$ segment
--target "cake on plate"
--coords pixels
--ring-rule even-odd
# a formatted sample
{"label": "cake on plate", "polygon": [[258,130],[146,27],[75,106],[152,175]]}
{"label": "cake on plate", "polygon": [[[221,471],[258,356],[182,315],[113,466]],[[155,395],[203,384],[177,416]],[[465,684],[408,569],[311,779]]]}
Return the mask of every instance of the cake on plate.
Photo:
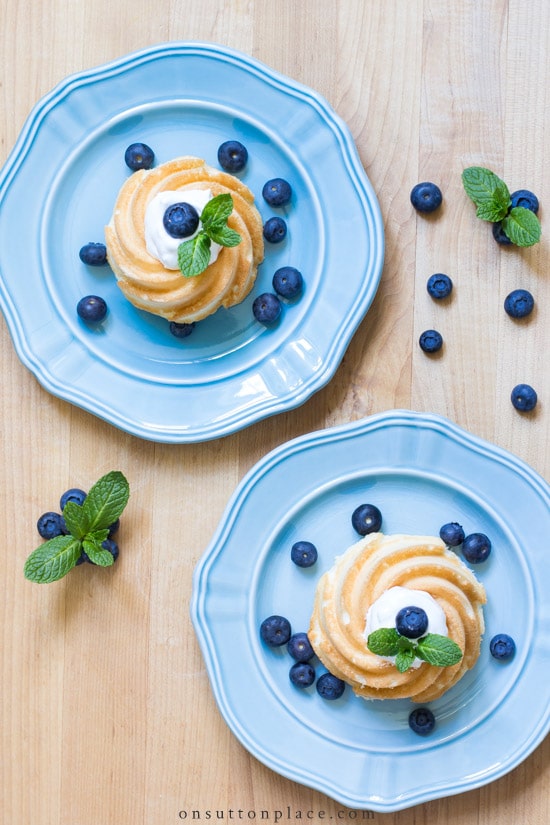
{"label": "cake on plate", "polygon": [[[317,656],[331,673],[348,683],[356,694],[367,699],[396,699],[409,698],[416,702],[435,700],[457,683],[478,659],[484,626],[483,606],[486,601],[485,590],[469,568],[437,537],[371,533],[353,545],[339,557],[318,582],[308,636]],[[394,628],[396,616],[400,610],[415,605],[425,612],[428,623],[423,635],[432,634],[452,640],[460,649],[460,660],[450,666],[440,667],[415,657],[406,670],[400,673],[394,657],[373,653],[366,643],[373,632],[381,628]]]}

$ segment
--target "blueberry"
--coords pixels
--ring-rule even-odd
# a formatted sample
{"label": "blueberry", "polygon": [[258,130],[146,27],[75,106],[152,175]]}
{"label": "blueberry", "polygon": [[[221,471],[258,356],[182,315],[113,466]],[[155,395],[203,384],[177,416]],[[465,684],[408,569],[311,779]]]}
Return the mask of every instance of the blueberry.
{"label": "blueberry", "polygon": [[417,211],[424,213],[429,213],[434,211],[441,205],[442,199],[442,192],[436,184],[429,182],[422,182],[414,186],[411,192],[410,199],[413,206]]}
{"label": "blueberry", "polygon": [[83,320],[89,323],[99,323],[105,319],[107,312],[107,305],[105,301],[101,296],[89,295],[80,299],[77,305],[77,315]]}
{"label": "blueberry", "polygon": [[81,505],[86,498],[87,494],[84,490],[77,488],[71,488],[63,493],[60,499],[60,508],[62,512],[66,503],[69,501],[73,502],[76,504]]}
{"label": "blueberry", "polygon": [[181,202],[170,205],[166,210],[163,217],[163,224],[165,229],[170,236],[174,238],[184,238],[189,237],[194,234],[198,227],[199,223],[199,215],[196,209],[191,204],[184,202]]}
{"label": "blueberry", "polygon": [[289,675],[291,683],[297,687],[304,688],[311,686],[315,680],[315,670],[312,665],[306,662],[297,662],[290,668]]}
{"label": "blueberry", "polygon": [[495,240],[498,243],[502,245],[510,245],[513,243],[510,239],[506,234],[502,226],[502,222],[501,221],[493,223],[492,228],[492,233]]}
{"label": "blueberry", "polygon": [[273,276],[272,283],[274,290],[282,297],[288,299],[292,299],[301,294],[303,287],[303,278],[301,273],[293,267],[285,266],[277,270]]}
{"label": "blueberry", "polygon": [[292,544],[291,553],[291,559],[298,567],[307,568],[312,566],[316,563],[318,556],[318,551],[314,544],[308,541],[301,540]]}
{"label": "blueberry", "polygon": [[473,564],[482,563],[487,559],[491,551],[491,541],[484,533],[473,533],[466,536],[462,544],[462,552],[467,561]]}
{"label": "blueberry", "polygon": [[360,505],[353,511],[351,519],[353,528],[362,536],[379,531],[382,523],[382,515],[380,510],[374,505],[366,503]]}
{"label": "blueberry", "polygon": [[426,633],[428,626],[428,617],[426,613],[422,608],[415,606],[407,606],[398,611],[396,618],[396,628],[399,634],[410,639],[417,639]]}
{"label": "blueberry", "polygon": [[154,162],[154,151],[146,144],[139,141],[128,146],[125,152],[124,158],[127,165],[132,171],[143,169],[150,169]]}
{"label": "blueberry", "polygon": [[515,386],[511,394],[511,400],[513,405],[518,411],[525,412],[529,412],[535,408],[538,399],[536,391],[528,384],[523,383]]}
{"label": "blueberry", "polygon": [[490,641],[490,652],[493,657],[500,660],[507,660],[513,657],[516,650],[516,646],[514,640],[507,634],[501,633],[494,636]]}
{"label": "blueberry", "polygon": [[266,292],[261,294],[254,300],[252,309],[255,318],[260,322],[266,324],[271,324],[278,320],[282,310],[281,302],[275,294]]}
{"label": "blueberry", "polygon": [[289,183],[285,180],[281,178],[274,178],[265,183],[262,190],[262,194],[266,202],[271,206],[279,207],[285,205],[290,201],[292,194],[292,189]]}
{"label": "blueberry", "polygon": [[221,144],[218,150],[218,161],[224,170],[233,173],[241,171],[246,165],[248,158],[248,152],[246,148],[241,142],[234,140],[230,140]]}
{"label": "blueberry", "polygon": [[427,284],[427,290],[431,297],[435,299],[442,299],[447,297],[451,293],[453,286],[452,281],[448,275],[441,273],[437,273],[429,277]]}
{"label": "blueberry", "polygon": [[528,316],[532,311],[534,307],[534,299],[531,293],[525,289],[517,289],[508,294],[504,302],[504,309],[509,316],[515,318],[520,318]]}
{"label": "blueberry", "polygon": [[443,344],[443,339],[441,334],[437,330],[429,329],[422,333],[419,339],[419,344],[422,350],[427,353],[434,353],[440,350]]}
{"label": "blueberry", "polygon": [[289,640],[287,649],[291,657],[298,662],[308,662],[314,655],[314,651],[307,635],[305,632],[300,632],[292,635]]}
{"label": "blueberry", "polygon": [[263,621],[260,628],[260,636],[265,643],[271,646],[280,646],[288,643],[291,636],[291,627],[289,621],[285,618],[279,615],[272,615]]}
{"label": "blueberry", "polygon": [[451,522],[443,525],[440,529],[439,534],[440,538],[446,545],[454,547],[460,545],[464,541],[465,533],[461,525],[455,522]]}
{"label": "blueberry", "polygon": [[76,562],[76,565],[80,565],[87,562],[92,563],[89,558],[87,554],[83,549],[79,557]]}
{"label": "blueberry", "polygon": [[420,735],[427,735],[435,728],[435,718],[433,712],[428,708],[416,708],[409,714],[409,726],[414,732]]}
{"label": "blueberry", "polygon": [[263,227],[263,235],[266,241],[273,243],[280,243],[286,237],[287,231],[287,226],[285,221],[279,217],[272,217],[266,221]]}
{"label": "blueberry", "polygon": [[41,515],[37,521],[37,529],[40,536],[45,539],[50,539],[63,534],[65,531],[65,525],[63,520],[61,514],[49,511]]}
{"label": "blueberry", "polygon": [[100,266],[106,264],[107,260],[107,252],[105,244],[98,242],[90,242],[80,248],[79,255],[82,262],[91,266]]}
{"label": "blueberry", "polygon": [[317,681],[316,688],[319,695],[326,700],[335,700],[339,698],[343,695],[345,688],[345,682],[329,672],[326,672],[321,675]]}
{"label": "blueberry", "polygon": [[539,202],[537,196],[529,190],[522,189],[516,191],[511,194],[511,208],[518,207],[522,207],[528,209],[536,214],[539,208]]}
{"label": "blueberry", "polygon": [[104,540],[101,544],[102,548],[110,552],[113,557],[113,561],[117,560],[119,553],[119,549],[118,545],[112,538],[108,537],[108,538]]}
{"label": "blueberry", "polygon": [[112,537],[118,530],[120,526],[120,518],[119,518],[109,526],[109,533],[108,538],[112,538]]}
{"label": "blueberry", "polygon": [[169,327],[170,332],[174,337],[179,338],[185,338],[189,336],[193,331],[195,327],[195,322],[187,323],[170,322]]}

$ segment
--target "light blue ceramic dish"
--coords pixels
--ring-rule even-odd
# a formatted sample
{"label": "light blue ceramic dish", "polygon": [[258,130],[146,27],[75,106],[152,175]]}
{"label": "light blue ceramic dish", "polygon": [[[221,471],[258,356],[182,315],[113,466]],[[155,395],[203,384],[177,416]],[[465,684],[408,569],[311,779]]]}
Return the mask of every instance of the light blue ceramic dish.
{"label": "light blue ceramic dish", "polygon": [[[548,732],[550,716],[550,569],[548,563],[548,536],[550,532],[550,489],[524,462],[437,416],[397,411],[301,437],[273,450],[250,471],[233,495],[216,533],[195,571],[191,615],[220,711],[237,738],[256,758],[286,777],[322,791],[347,806],[387,812],[482,786],[512,770],[534,750]],[[458,520],[467,532],[484,531],[494,543],[490,558],[474,570],[487,589],[486,630],[478,663],[453,689],[431,705],[438,723],[430,737],[419,737],[408,728],[407,717],[413,705],[407,701],[363,701],[348,690],[340,701],[324,702],[313,689],[297,690],[288,681],[289,655],[262,645],[258,631],[262,619],[275,613],[287,616],[295,631],[307,630],[317,579],[357,537],[349,521],[354,508],[365,500],[378,505],[383,514],[382,531],[437,535],[442,523]],[[507,663],[495,661],[489,653],[489,640],[497,631],[511,634],[517,642],[517,656]],[[319,552],[317,565],[304,571],[290,561],[290,547],[300,538],[315,542]]]}
{"label": "light blue ceramic dish", "polygon": [[[18,355],[46,389],[129,432],[148,439],[176,443],[216,438],[302,403],[331,378],[375,294],[382,270],[384,243],[380,210],[348,128],[322,97],[243,54],[209,43],[166,43],[66,79],[35,106],[0,176],[0,302]],[[85,267],[77,255],[83,243],[101,240],[121,184],[130,172],[124,164],[124,150],[133,141],[144,141],[154,149],[158,163],[185,154],[197,155],[217,166],[217,147],[227,138],[245,142],[251,158],[241,178],[254,191],[263,219],[279,213],[288,221],[287,241],[268,247],[255,289],[242,305],[201,322],[191,337],[179,341],[169,333],[167,322],[135,309],[123,297],[109,268]],[[286,307],[278,326],[268,329],[254,321],[251,307],[255,295],[270,289],[273,272],[285,263],[301,269],[307,285],[302,299]],[[76,317],[76,302],[86,294],[102,294],[111,310],[99,330],[91,330]],[[293,203],[284,209],[272,210],[260,197],[263,183],[276,175],[289,179],[294,189]]]}

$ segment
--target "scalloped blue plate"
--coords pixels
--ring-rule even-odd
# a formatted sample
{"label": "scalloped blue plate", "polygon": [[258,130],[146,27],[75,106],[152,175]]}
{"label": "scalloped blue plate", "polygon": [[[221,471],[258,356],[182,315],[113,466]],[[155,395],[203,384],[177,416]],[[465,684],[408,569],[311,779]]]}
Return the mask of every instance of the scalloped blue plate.
{"label": "scalloped blue plate", "polygon": [[[303,436],[272,451],[251,470],[234,493],[214,537],[195,570],[191,614],[219,709],[235,735],[256,758],[282,775],[323,792],[349,807],[387,812],[483,786],[515,768],[544,739],[550,723],[550,573],[547,544],[550,531],[550,490],[546,482],[518,458],[468,433],[442,417],[395,410],[348,425]],[[409,701],[364,701],[347,690],[342,699],[327,703],[312,689],[294,689],[287,676],[292,660],[285,651],[265,647],[258,638],[261,620],[274,613],[288,616],[294,631],[307,630],[317,579],[356,538],[350,519],[354,507],[366,500],[377,505],[383,513],[382,531],[437,535],[443,523],[457,520],[467,532],[482,531],[490,537],[494,546],[489,559],[474,570],[487,589],[486,631],[478,664],[452,689],[431,705],[437,721],[431,736],[419,737],[408,728]],[[290,561],[290,547],[300,538],[314,542],[319,550],[318,564],[304,571]],[[505,664],[490,657],[489,641],[496,632],[510,633],[518,643],[515,658]]]}
{"label": "scalloped blue plate", "polygon": [[[347,127],[321,96],[246,56],[219,45],[169,42],[66,79],[36,105],[0,175],[0,301],[17,353],[47,390],[131,433],[152,440],[179,443],[216,438],[303,403],[332,377],[354,332],[371,304],[381,276],[384,250],[383,226],[378,204]],[[254,192],[264,220],[278,213],[288,222],[288,238],[281,244],[268,244],[254,292],[238,308],[222,310],[199,324],[189,339],[174,339],[165,321],[134,308],[123,297],[109,268],[86,267],[77,256],[82,244],[102,239],[118,190],[129,172],[124,162],[124,150],[133,141],[144,141],[154,149],[158,163],[183,154],[197,155],[217,166],[217,147],[227,138],[245,142],[251,158],[241,177]],[[301,300],[285,305],[282,320],[269,329],[253,320],[252,303],[257,294],[270,289],[274,271],[284,264],[301,269],[307,286]],[[106,321],[94,331],[76,316],[76,302],[86,294],[102,294],[110,308]],[[295,192],[290,206],[274,211],[260,197],[263,183],[276,175],[289,179]]]}

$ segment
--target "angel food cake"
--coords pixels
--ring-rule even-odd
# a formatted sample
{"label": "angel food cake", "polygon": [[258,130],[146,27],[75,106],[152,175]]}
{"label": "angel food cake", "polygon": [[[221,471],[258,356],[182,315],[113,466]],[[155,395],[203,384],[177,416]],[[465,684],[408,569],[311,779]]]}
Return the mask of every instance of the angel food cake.
{"label": "angel food cake", "polygon": [[[484,626],[482,606],[486,601],[485,590],[468,567],[439,538],[427,536],[391,535],[371,533],[350,547],[321,578],[317,587],[308,636],[316,654],[330,672],[350,685],[356,694],[367,699],[409,698],[416,702],[435,700],[459,681],[478,659]],[[448,640],[459,648],[459,660],[449,666],[440,667],[412,656],[408,667],[402,673],[396,666],[396,657],[376,654],[366,645],[375,630],[396,628],[396,614],[414,605],[428,620],[422,635],[433,634],[444,642]]]}
{"label": "angel food cake", "polygon": [[[133,173],[121,187],[115,203],[112,217],[105,231],[108,261],[126,298],[136,307],[178,323],[191,323],[204,319],[223,306],[228,308],[242,302],[254,285],[258,267],[264,256],[262,221],[249,188],[233,175],[210,167],[201,158],[186,156],[169,161],[151,169],[141,169]],[[210,207],[211,231],[207,240],[203,219],[207,205],[215,202],[216,209]],[[190,246],[192,254],[182,266],[181,249],[183,242],[195,240]],[[202,260],[202,269],[195,266],[198,257]]]}

